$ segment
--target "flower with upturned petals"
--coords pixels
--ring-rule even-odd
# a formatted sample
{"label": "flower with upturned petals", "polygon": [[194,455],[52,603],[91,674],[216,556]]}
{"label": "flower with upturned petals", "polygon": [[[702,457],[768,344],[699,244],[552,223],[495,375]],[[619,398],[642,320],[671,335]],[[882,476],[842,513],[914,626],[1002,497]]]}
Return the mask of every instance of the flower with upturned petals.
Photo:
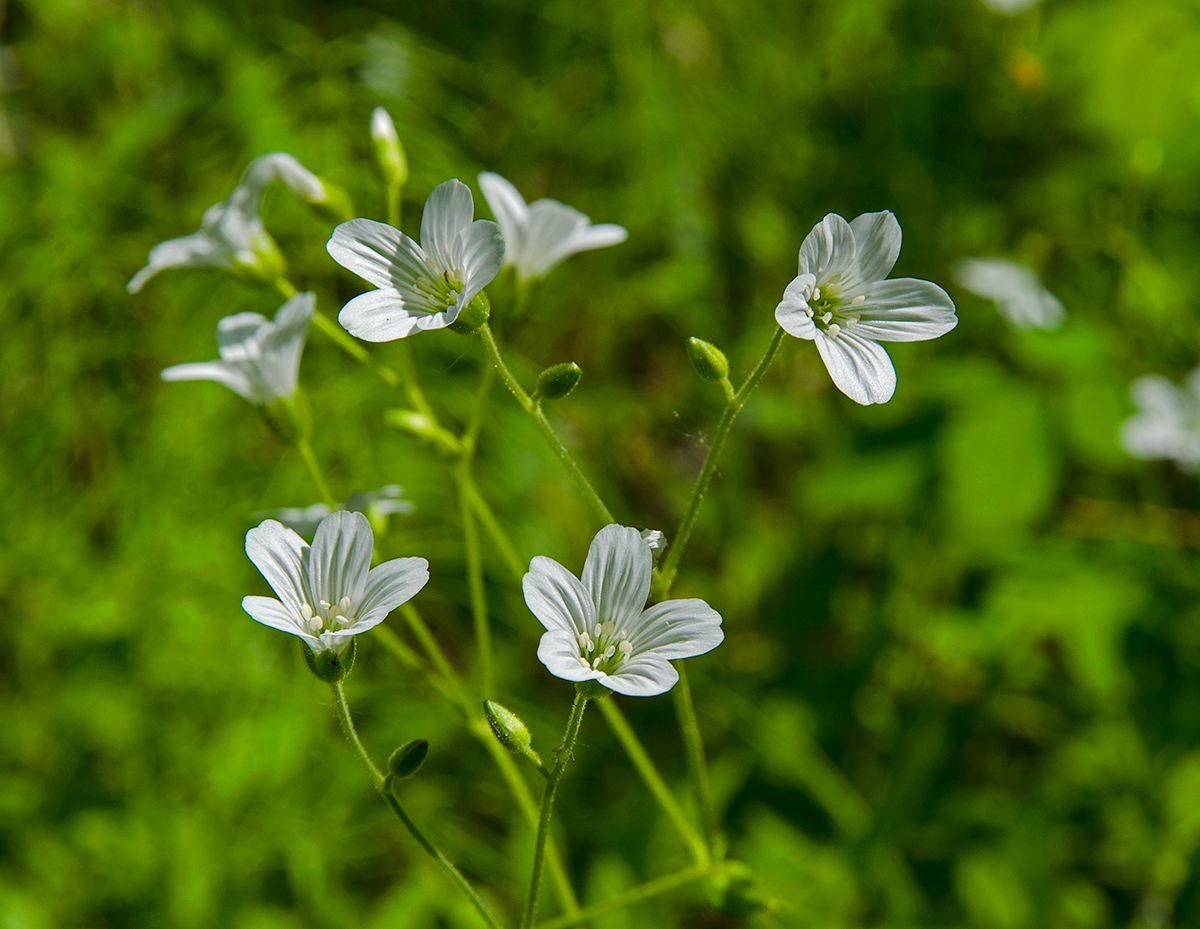
{"label": "flower with upturned petals", "polygon": [[720,615],[700,599],[668,600],[644,609],[651,585],[652,561],[651,548],[636,529],[608,524],[592,541],[580,581],[556,561],[544,556],[535,557],[522,581],[526,604],[547,630],[541,637],[537,657],[553,675],[574,682],[593,680],[616,692],[632,696],[650,696],[667,692],[679,678],[669,659],[693,657],[714,649],[724,639]]}
{"label": "flower with upturned petals", "polygon": [[1138,378],[1130,387],[1130,396],[1138,411],[1121,425],[1119,435],[1121,444],[1130,455],[1143,459],[1175,461],[1182,470],[1191,473],[1200,468],[1200,366],[1188,375],[1185,385],[1179,386],[1160,376],[1151,375]]}
{"label": "flower with upturned petals", "polygon": [[849,223],[838,214],[828,214],[806,237],[799,252],[799,274],[787,287],[775,315],[782,328],[792,336],[814,341],[835,385],[850,398],[863,405],[886,402],[894,393],[897,378],[890,359],[879,341],[926,341],[950,331],[957,323],[954,304],[945,291],[931,282],[906,278],[885,280],[900,253],[901,228],[891,211],[862,214]]}
{"label": "flower with upturned petals", "polygon": [[556,200],[544,198],[527,205],[523,197],[508,180],[493,172],[482,172],[478,177],[479,185],[501,229],[506,246],[505,265],[515,266],[519,279],[526,280],[543,276],[553,267],[567,257],[578,252],[617,244],[626,240],[628,233],[624,227],[614,224],[592,224],[585,214]]}
{"label": "flower with upturned petals", "polygon": [[161,371],[161,378],[168,381],[195,380],[212,380],[223,384],[253,403],[269,405],[276,399],[290,400],[297,391],[299,366],[309,323],[314,313],[315,295],[308,292],[294,296],[281,306],[272,321],[257,313],[243,312],[221,319],[216,327],[220,360],[176,365]]}
{"label": "flower with upturned petals", "polygon": [[326,249],[339,264],[378,287],[349,301],[338,314],[341,325],[358,338],[378,342],[403,338],[417,330],[442,328],[452,324],[466,305],[497,275],[503,261],[505,245],[497,223],[473,219],[473,201],[469,188],[454,178],[437,186],[428,197],[423,211],[419,244],[390,225],[358,217],[336,227]]}
{"label": "flower with upturned petals", "polygon": [[1053,329],[1061,325],[1065,315],[1062,303],[1043,286],[1037,274],[1027,267],[1006,259],[963,258],[956,263],[953,270],[957,284],[976,295],[994,302],[1002,316],[1019,329],[1037,328]]}
{"label": "flower with upturned petals", "polygon": [[295,194],[310,204],[321,205],[330,199],[330,192],[323,181],[303,167],[297,159],[287,153],[277,152],[258,157],[247,166],[239,183],[227,199],[208,208],[203,215],[200,230],[190,235],[161,242],[150,250],[147,266],[138,272],[127,284],[128,293],[137,293],[151,277],[170,267],[222,268],[241,275],[273,282],[284,271],[284,261],[274,240],[266,231],[259,215],[263,190],[272,180],[279,179]]}
{"label": "flower with upturned petals", "polygon": [[394,559],[370,569],[374,536],[363,514],[338,511],[325,518],[318,526],[311,547],[292,530],[271,519],[246,533],[246,552],[278,597],[246,596],[241,607],[256,621],[302,638],[315,655],[328,650],[340,655],[354,636],[381,623],[391,611],[414,596],[428,581],[428,562],[418,557]]}

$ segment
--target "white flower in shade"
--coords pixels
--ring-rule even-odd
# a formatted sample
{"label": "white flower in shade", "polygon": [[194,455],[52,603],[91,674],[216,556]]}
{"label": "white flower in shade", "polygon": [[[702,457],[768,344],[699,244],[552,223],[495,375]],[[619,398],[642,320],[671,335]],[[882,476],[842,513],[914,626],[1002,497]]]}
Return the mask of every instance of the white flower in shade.
{"label": "white flower in shade", "polygon": [[339,264],[378,287],[347,302],[339,314],[339,321],[351,334],[368,341],[388,341],[405,337],[417,330],[442,328],[453,323],[463,308],[495,277],[501,267],[505,246],[498,225],[488,220],[473,220],[473,200],[469,188],[454,178],[437,186],[427,199],[422,216],[420,244],[389,225],[358,217],[336,227],[327,245],[328,252]]}
{"label": "white flower in shade", "polygon": [[1193,472],[1200,468],[1200,366],[1189,374],[1184,386],[1177,386],[1165,378],[1152,375],[1139,378],[1130,387],[1130,396],[1138,411],[1121,425],[1119,435],[1121,444],[1129,454],[1137,458],[1174,460],[1183,471]]}
{"label": "white flower in shade", "polygon": [[592,224],[585,214],[556,200],[545,198],[528,205],[514,186],[499,174],[484,172],[478,176],[479,185],[502,231],[506,247],[505,264],[514,266],[521,281],[543,276],[554,266],[571,255],[583,251],[617,244],[626,240],[628,234],[624,227],[614,224]]}
{"label": "white flower in shade", "polygon": [[950,331],[957,323],[954,304],[944,290],[930,282],[907,278],[884,280],[897,259],[901,245],[901,228],[891,211],[862,214],[849,223],[838,214],[828,214],[806,237],[799,252],[799,274],[787,287],[775,315],[782,328],[793,336],[814,341],[836,387],[861,405],[886,402],[895,393],[896,377],[890,358],[879,341],[926,341]]}
{"label": "white flower in shade", "polygon": [[242,599],[242,608],[256,621],[302,638],[316,654],[327,650],[340,654],[354,636],[381,623],[391,611],[414,596],[428,581],[428,562],[418,557],[395,559],[370,568],[374,540],[369,523],[362,514],[338,511],[328,516],[318,526],[311,547],[294,531],[270,519],[246,533],[246,553],[279,598],[248,596]]}
{"label": "white flower in shade", "polygon": [[151,248],[147,266],[138,272],[127,284],[128,293],[137,293],[151,277],[168,268],[222,268],[246,276],[274,280],[283,272],[284,261],[273,238],[266,232],[259,215],[263,190],[272,180],[279,179],[294,193],[308,203],[322,205],[330,198],[325,183],[302,166],[298,160],[286,153],[276,152],[257,157],[247,166],[239,183],[227,199],[208,208],[203,215],[199,231],[190,235],[165,241]]}
{"label": "white flower in shade", "polygon": [[221,319],[216,327],[220,360],[171,366],[160,373],[166,381],[212,380],[223,384],[253,403],[269,405],[277,398],[292,399],[298,386],[298,370],[309,323],[314,313],[315,297],[310,291],[293,297],[280,307],[272,321],[256,313],[244,312]]}
{"label": "white flower in shade", "polygon": [[1001,315],[1019,329],[1035,328],[1053,329],[1061,325],[1065,315],[1062,303],[1043,286],[1037,274],[1027,267],[1005,259],[964,258],[958,261],[953,268],[955,279],[960,286],[978,296],[994,301]]}
{"label": "white flower in shade", "polygon": [[723,639],[720,615],[700,599],[669,600],[644,609],[651,586],[652,551],[637,529],[608,524],[595,536],[586,559],[581,581],[554,560],[543,556],[535,557],[522,581],[526,604],[547,630],[541,637],[537,656],[553,675],[571,681],[596,680],[613,691],[632,696],[650,696],[667,692],[679,678],[669,660],[696,656],[715,648]]}

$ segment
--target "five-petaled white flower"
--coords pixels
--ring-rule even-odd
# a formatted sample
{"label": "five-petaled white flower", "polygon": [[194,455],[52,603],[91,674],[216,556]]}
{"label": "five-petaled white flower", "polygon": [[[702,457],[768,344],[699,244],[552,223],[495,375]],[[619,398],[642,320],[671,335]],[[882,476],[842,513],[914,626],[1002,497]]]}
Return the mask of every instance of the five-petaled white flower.
{"label": "five-petaled white flower", "polygon": [[537,656],[552,674],[568,681],[595,680],[614,691],[631,696],[651,696],[669,691],[679,676],[668,660],[696,656],[715,648],[723,639],[720,615],[700,599],[669,600],[644,609],[651,585],[652,551],[637,529],[608,524],[595,536],[585,562],[581,581],[557,562],[543,555],[534,558],[523,580],[524,599],[532,612],[547,630],[541,637]]}
{"label": "five-petaled white flower", "polygon": [[585,214],[556,200],[544,198],[527,205],[523,197],[508,180],[493,172],[483,172],[478,177],[479,185],[502,231],[506,247],[504,264],[514,266],[521,280],[540,277],[565,258],[578,252],[617,244],[626,240],[628,234],[624,227],[614,224],[592,224]]}
{"label": "five-petaled white flower", "polygon": [[216,326],[220,360],[176,365],[161,371],[161,377],[168,381],[193,380],[213,380],[223,384],[253,403],[269,405],[277,398],[289,400],[294,396],[298,383],[298,370],[309,323],[314,313],[315,297],[310,291],[294,296],[281,306],[272,321],[257,313],[243,312],[221,319]]}
{"label": "five-petaled white flower", "polygon": [[271,519],[246,533],[246,553],[279,598],[248,596],[242,599],[242,608],[258,622],[302,638],[315,654],[328,650],[340,655],[354,636],[381,623],[393,609],[412,598],[428,581],[428,562],[418,557],[394,559],[370,569],[374,536],[363,514],[338,511],[325,518],[318,526],[311,547],[292,530]]}
{"label": "five-petaled white flower", "polygon": [[137,293],[150,278],[165,269],[175,267],[198,267],[221,268],[251,277],[273,280],[283,272],[284,261],[274,240],[266,231],[259,215],[263,190],[272,180],[279,179],[294,193],[310,204],[323,204],[328,198],[328,191],[323,181],[303,167],[297,159],[287,153],[277,152],[258,157],[247,166],[238,184],[226,200],[207,208],[197,233],[161,242],[150,250],[147,265],[128,282],[127,291]]}
{"label": "five-petaled white flower", "polygon": [[953,268],[955,279],[960,286],[978,296],[994,301],[1001,315],[1018,328],[1054,329],[1061,325],[1065,314],[1062,303],[1043,286],[1037,274],[1029,268],[1010,260],[998,258],[965,258],[958,261]]}
{"label": "five-petaled white flower", "polygon": [[1200,366],[1188,375],[1184,386],[1177,386],[1162,376],[1151,375],[1138,378],[1130,387],[1130,396],[1138,411],[1121,425],[1119,435],[1121,444],[1130,455],[1140,458],[1174,460],[1182,470],[1191,473],[1200,468]]}
{"label": "five-petaled white flower", "polygon": [[498,224],[487,220],[472,221],[473,201],[469,188],[454,178],[437,186],[427,199],[422,216],[420,244],[389,225],[358,217],[336,227],[327,245],[328,253],[340,264],[379,288],[351,299],[338,314],[341,325],[360,339],[378,342],[404,338],[416,330],[442,328],[453,323],[463,308],[495,277],[501,267],[505,246]]}
{"label": "five-petaled white flower", "polygon": [[799,252],[798,276],[789,284],[775,314],[783,330],[799,338],[813,340],[837,388],[861,405],[886,402],[895,393],[896,377],[890,358],[879,341],[926,341],[950,331],[957,323],[954,304],[944,290],[930,282],[907,278],[884,280],[898,258],[901,244],[901,228],[891,211],[862,214],[849,223],[838,214],[828,214],[806,237]]}

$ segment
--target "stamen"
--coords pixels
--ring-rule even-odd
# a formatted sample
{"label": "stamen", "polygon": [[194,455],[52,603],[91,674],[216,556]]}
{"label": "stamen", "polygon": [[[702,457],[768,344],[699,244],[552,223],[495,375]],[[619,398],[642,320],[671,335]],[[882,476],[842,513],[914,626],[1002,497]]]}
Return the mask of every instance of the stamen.
{"label": "stamen", "polygon": [[821,322],[827,325],[829,324],[833,317],[832,312],[825,312],[820,316]]}
{"label": "stamen", "polygon": [[330,609],[331,605],[327,600],[322,599],[318,601],[320,606],[324,611]]}
{"label": "stamen", "polygon": [[828,326],[827,333],[828,337],[836,337],[840,333],[841,329],[837,324],[832,324]]}
{"label": "stamen", "polygon": [[821,293],[819,286],[813,289],[812,298],[814,300],[820,300]]}
{"label": "stamen", "polygon": [[808,318],[812,319],[814,316],[814,312],[811,308],[806,306],[805,311]]}
{"label": "stamen", "polygon": [[851,305],[857,306],[862,304],[865,300],[865,295],[858,295],[851,301]]}
{"label": "stamen", "polygon": [[335,626],[340,625],[344,626],[348,626],[350,622],[345,616],[339,614],[334,617],[332,624]]}
{"label": "stamen", "polygon": [[628,660],[631,654],[632,646],[628,639],[623,639],[619,644],[619,649],[621,653],[622,661]]}
{"label": "stamen", "polygon": [[301,614],[306,623],[314,616],[311,606],[307,603],[302,603],[300,609]]}
{"label": "stamen", "polygon": [[338,603],[338,612],[344,614],[349,614],[352,603],[351,599],[347,596],[344,596]]}

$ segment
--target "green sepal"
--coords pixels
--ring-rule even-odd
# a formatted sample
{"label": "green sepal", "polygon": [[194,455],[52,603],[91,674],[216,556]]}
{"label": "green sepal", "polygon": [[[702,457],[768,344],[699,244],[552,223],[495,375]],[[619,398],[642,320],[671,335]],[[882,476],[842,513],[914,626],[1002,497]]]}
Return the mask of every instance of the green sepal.
{"label": "green sepal", "polygon": [[388,773],[390,777],[399,780],[410,778],[416,774],[424,762],[428,753],[429,743],[423,739],[415,739],[402,744],[391,755],[388,762]]}
{"label": "green sepal", "polygon": [[460,311],[454,322],[450,324],[448,328],[455,332],[462,334],[470,334],[486,324],[490,316],[490,301],[485,291],[481,291]]}
{"label": "green sepal", "polygon": [[538,375],[533,400],[555,400],[560,399],[568,395],[578,383],[582,374],[581,368],[573,362],[564,362],[547,368]]}
{"label": "green sepal", "polygon": [[606,696],[612,693],[611,689],[605,686],[595,679],[576,682],[576,690],[579,695],[587,699],[592,699]]}
{"label": "green sepal", "polygon": [[319,681],[332,684],[340,682],[352,669],[356,659],[357,644],[355,639],[351,639],[350,643],[340,654],[328,649],[315,654],[307,643],[301,643],[303,656],[307,667]]}

